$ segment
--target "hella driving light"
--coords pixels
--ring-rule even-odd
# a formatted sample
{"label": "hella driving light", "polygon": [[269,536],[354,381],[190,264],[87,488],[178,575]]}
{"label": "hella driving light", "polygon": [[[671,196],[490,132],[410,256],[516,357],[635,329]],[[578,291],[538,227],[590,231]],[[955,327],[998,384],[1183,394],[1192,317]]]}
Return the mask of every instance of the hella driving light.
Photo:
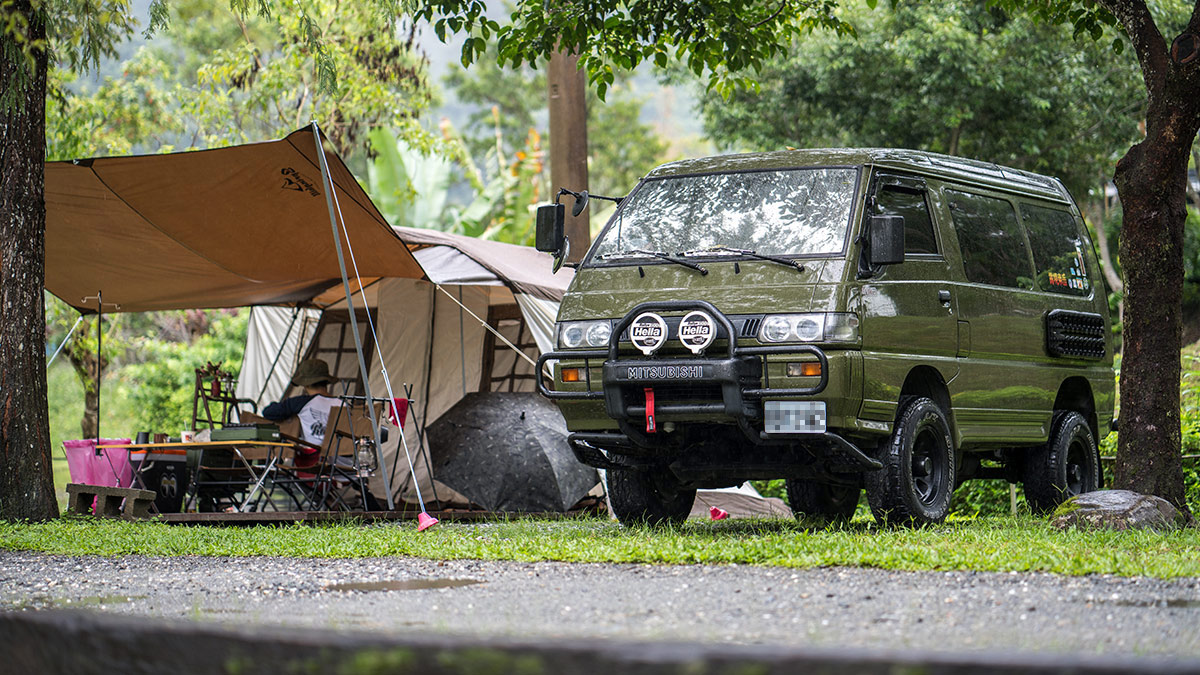
{"label": "hella driving light", "polygon": [[612,328],[610,320],[603,320],[599,321],[580,321],[562,322],[558,324],[558,338],[557,343],[559,348],[573,349],[580,348],[598,348],[607,346],[611,335]]}
{"label": "hella driving light", "polygon": [[758,339],[764,343],[811,342],[856,342],[858,338],[858,317],[851,313],[809,313],[811,314],[770,315],[765,318],[759,330]]}

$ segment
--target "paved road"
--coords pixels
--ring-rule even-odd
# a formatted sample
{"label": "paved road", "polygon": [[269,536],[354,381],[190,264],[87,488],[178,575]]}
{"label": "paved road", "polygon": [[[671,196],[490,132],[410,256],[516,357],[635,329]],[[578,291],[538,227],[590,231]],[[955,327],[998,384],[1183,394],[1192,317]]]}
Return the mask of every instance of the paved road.
{"label": "paved road", "polygon": [[95,558],[0,552],[0,609],[84,608],[136,616],[181,618],[232,625],[319,627],[383,632],[390,635],[439,634],[541,639],[585,638],[777,645],[788,647],[860,647],[876,649],[930,649],[945,652],[1014,652],[1200,658],[1200,579],[1158,580],[1101,576],[1077,578],[1040,574],[992,573],[917,573],[841,568],[801,570],[739,566],[671,566],[455,561],[443,562],[409,558],[342,560],[301,560],[277,558]]}

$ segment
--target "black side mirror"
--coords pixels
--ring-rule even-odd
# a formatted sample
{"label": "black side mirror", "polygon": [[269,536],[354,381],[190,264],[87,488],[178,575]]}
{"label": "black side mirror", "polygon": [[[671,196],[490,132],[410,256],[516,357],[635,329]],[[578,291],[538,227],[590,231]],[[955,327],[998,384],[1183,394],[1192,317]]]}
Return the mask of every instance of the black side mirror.
{"label": "black side mirror", "polygon": [[564,204],[555,203],[539,206],[537,210],[535,247],[539,252],[558,253],[563,247],[563,242],[565,238],[564,229]]}
{"label": "black side mirror", "polygon": [[561,202],[539,206],[537,210],[536,223],[535,248],[539,251],[550,253],[555,257],[553,271],[558,272],[569,251],[569,243],[565,234],[564,225],[565,221],[564,206]]}
{"label": "black side mirror", "polygon": [[584,190],[575,195],[576,199],[572,209],[572,217],[578,217],[587,206],[589,199],[589,195],[588,191]]}
{"label": "black side mirror", "polygon": [[870,217],[868,224],[869,230],[869,261],[872,266],[903,263],[904,259],[905,239],[904,217],[897,215],[878,215]]}

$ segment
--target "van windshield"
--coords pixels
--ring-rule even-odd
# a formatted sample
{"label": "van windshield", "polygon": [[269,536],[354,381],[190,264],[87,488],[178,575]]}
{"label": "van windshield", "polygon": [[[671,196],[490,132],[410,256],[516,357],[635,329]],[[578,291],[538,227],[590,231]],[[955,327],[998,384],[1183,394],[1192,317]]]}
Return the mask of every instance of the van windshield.
{"label": "van windshield", "polygon": [[789,255],[826,255],[842,253],[847,234],[858,174],[855,168],[812,168],[679,176],[647,180],[624,202],[594,247],[593,260],[615,259],[647,252],[679,254],[728,249],[747,249],[762,254]]}

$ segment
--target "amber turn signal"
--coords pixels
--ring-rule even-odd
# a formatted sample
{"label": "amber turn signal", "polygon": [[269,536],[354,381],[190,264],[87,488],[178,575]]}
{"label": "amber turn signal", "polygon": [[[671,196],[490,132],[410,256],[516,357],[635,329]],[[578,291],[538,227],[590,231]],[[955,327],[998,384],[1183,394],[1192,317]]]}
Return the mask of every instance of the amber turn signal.
{"label": "amber turn signal", "polygon": [[561,371],[561,377],[563,382],[579,382],[581,378],[580,375],[580,369],[576,368],[563,368]]}
{"label": "amber turn signal", "polygon": [[822,371],[820,362],[787,362],[786,372],[788,377],[801,377],[820,376]]}

